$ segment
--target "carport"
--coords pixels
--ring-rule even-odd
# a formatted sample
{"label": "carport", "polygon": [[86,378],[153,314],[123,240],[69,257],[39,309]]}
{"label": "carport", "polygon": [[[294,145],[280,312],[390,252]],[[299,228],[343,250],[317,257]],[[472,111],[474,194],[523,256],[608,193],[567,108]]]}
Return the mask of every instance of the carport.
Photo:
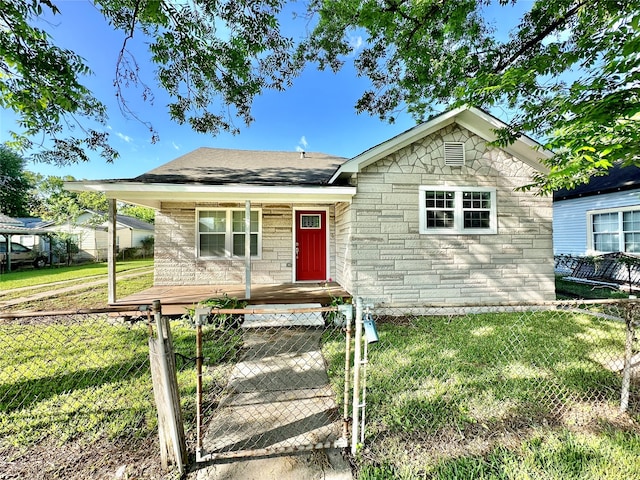
{"label": "carport", "polygon": [[0,263],[7,272],[11,272],[11,250],[10,246],[14,235],[48,235],[51,233],[40,229],[25,227],[21,221],[0,213],[0,237],[4,237],[7,247],[7,252],[3,254],[0,254]]}

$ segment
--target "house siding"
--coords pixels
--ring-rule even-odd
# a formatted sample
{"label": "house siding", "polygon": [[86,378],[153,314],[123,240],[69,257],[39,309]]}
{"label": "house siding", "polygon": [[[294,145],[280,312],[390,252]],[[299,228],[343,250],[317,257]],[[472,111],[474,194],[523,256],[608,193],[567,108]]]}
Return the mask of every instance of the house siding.
{"label": "house siding", "polygon": [[[155,248],[155,275],[154,284],[159,285],[216,285],[239,284],[245,282],[245,264],[244,259],[209,260],[196,258],[196,208],[244,208],[244,204],[228,203],[173,203],[163,202],[160,211],[156,213]],[[293,282],[293,210],[320,208],[316,205],[303,205],[252,203],[251,207],[262,209],[262,243],[261,258],[252,260],[251,280],[253,284],[277,284]],[[328,208],[328,218],[330,250],[330,276],[335,278],[335,261],[336,249],[334,208]]]}
{"label": "house siding", "polygon": [[555,255],[588,255],[588,237],[587,212],[594,210],[601,210],[635,206],[640,206],[640,195],[638,191],[631,190],[629,191],[617,192],[556,201],[553,205],[553,247]]}
{"label": "house siding", "polygon": [[352,270],[351,266],[352,262],[351,235],[351,207],[349,203],[338,203],[335,207],[335,226],[336,244],[335,271],[336,273],[335,280],[346,290],[350,292],[353,286]]}
{"label": "house siding", "polygon": [[[345,265],[351,268],[352,281],[351,292],[377,303],[404,305],[432,303],[490,303],[498,301],[550,300],[555,298],[552,247],[552,199],[513,190],[529,182],[533,169],[500,149],[488,147],[485,140],[456,125],[451,125],[367,167],[357,175],[357,191],[350,208],[350,221],[341,221],[344,238],[351,236],[350,256],[345,256]],[[498,233],[493,235],[428,235],[419,233],[419,189],[421,185],[474,186],[497,188],[497,209]],[[444,166],[443,149],[444,141],[465,142],[466,164],[463,168]]]}

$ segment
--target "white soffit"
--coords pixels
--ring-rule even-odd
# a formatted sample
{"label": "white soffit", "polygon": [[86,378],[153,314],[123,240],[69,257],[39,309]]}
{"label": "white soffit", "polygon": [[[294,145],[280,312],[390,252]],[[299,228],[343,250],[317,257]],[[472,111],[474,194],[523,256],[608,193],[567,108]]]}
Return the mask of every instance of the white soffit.
{"label": "white soffit", "polygon": [[149,184],[122,181],[124,182],[65,182],[65,188],[72,191],[87,191],[104,192],[108,198],[112,198],[131,203],[160,209],[161,202],[244,202],[248,200],[255,202],[286,203],[302,203],[331,204],[337,202],[350,202],[357,191],[355,187],[321,186],[277,186],[245,185]]}

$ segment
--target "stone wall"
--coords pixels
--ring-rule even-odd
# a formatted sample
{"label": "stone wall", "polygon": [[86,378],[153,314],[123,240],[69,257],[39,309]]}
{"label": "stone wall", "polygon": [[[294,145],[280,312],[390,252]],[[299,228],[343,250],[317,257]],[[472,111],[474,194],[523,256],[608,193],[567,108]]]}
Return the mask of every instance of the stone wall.
{"label": "stone wall", "polygon": [[[229,259],[213,260],[196,258],[196,208],[244,208],[244,204],[228,203],[171,203],[163,202],[161,210],[156,214],[155,265],[155,285],[196,285],[241,284],[245,281],[245,259]],[[252,203],[252,209],[260,208],[262,212],[262,243],[261,258],[252,260],[252,284],[290,283],[293,279],[293,204],[268,204]],[[333,206],[328,211],[330,233],[331,277],[335,277],[335,243]],[[311,205],[296,205],[294,207],[311,209],[315,207]]]}
{"label": "stone wall", "polygon": [[[358,194],[353,198],[350,233],[352,242],[350,257],[345,260],[346,267],[352,270],[353,280],[352,293],[377,302],[401,305],[433,303],[484,303],[531,300],[550,300],[555,299],[552,244],[552,198],[513,190],[530,182],[533,169],[500,149],[487,146],[485,140],[454,124],[443,129],[367,167],[357,175]],[[497,191],[497,209],[498,233],[484,235],[440,235],[419,233],[419,185],[476,186],[496,187]],[[444,166],[443,141],[465,142],[466,164],[462,167]]]}

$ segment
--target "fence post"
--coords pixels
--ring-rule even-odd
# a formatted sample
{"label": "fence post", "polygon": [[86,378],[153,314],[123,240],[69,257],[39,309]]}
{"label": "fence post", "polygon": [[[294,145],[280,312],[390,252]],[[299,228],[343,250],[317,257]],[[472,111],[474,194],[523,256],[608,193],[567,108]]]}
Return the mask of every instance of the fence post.
{"label": "fence post", "polygon": [[358,440],[359,436],[358,432],[359,426],[359,415],[360,401],[359,397],[360,389],[360,374],[361,358],[363,318],[362,298],[356,298],[355,338],[354,347],[354,359],[352,413],[352,439],[351,452],[354,456],[357,452]]}
{"label": "fence post", "polygon": [[180,474],[184,473],[184,468],[187,460],[186,443],[181,411],[174,352],[169,322],[162,317],[160,301],[156,299],[153,303],[153,308],[157,332],[156,338],[149,337],[149,348],[154,397],[156,403],[158,415],[158,427],[162,468],[167,469],[170,464],[178,466]]}
{"label": "fence post", "polygon": [[345,362],[344,385],[343,410],[343,437],[348,443],[349,433],[349,422],[350,424],[349,413],[350,387],[350,379],[351,373],[350,369],[351,363],[351,336],[353,316],[353,305],[350,304],[338,305],[339,312],[344,315],[346,336],[345,341]]}
{"label": "fence post", "polygon": [[628,408],[630,392],[631,376],[633,353],[633,345],[635,334],[635,302],[624,302],[624,315],[626,327],[626,335],[624,359],[624,365],[622,382],[621,395],[620,411],[624,413]]}
{"label": "fence post", "polygon": [[210,314],[211,308],[200,307],[195,309],[196,337],[196,371],[197,375],[196,392],[197,399],[196,412],[196,433],[197,437],[196,456],[196,461],[200,461],[202,457],[203,443],[203,413],[202,409],[203,393],[203,366],[202,337],[202,326],[206,321],[207,316]]}

